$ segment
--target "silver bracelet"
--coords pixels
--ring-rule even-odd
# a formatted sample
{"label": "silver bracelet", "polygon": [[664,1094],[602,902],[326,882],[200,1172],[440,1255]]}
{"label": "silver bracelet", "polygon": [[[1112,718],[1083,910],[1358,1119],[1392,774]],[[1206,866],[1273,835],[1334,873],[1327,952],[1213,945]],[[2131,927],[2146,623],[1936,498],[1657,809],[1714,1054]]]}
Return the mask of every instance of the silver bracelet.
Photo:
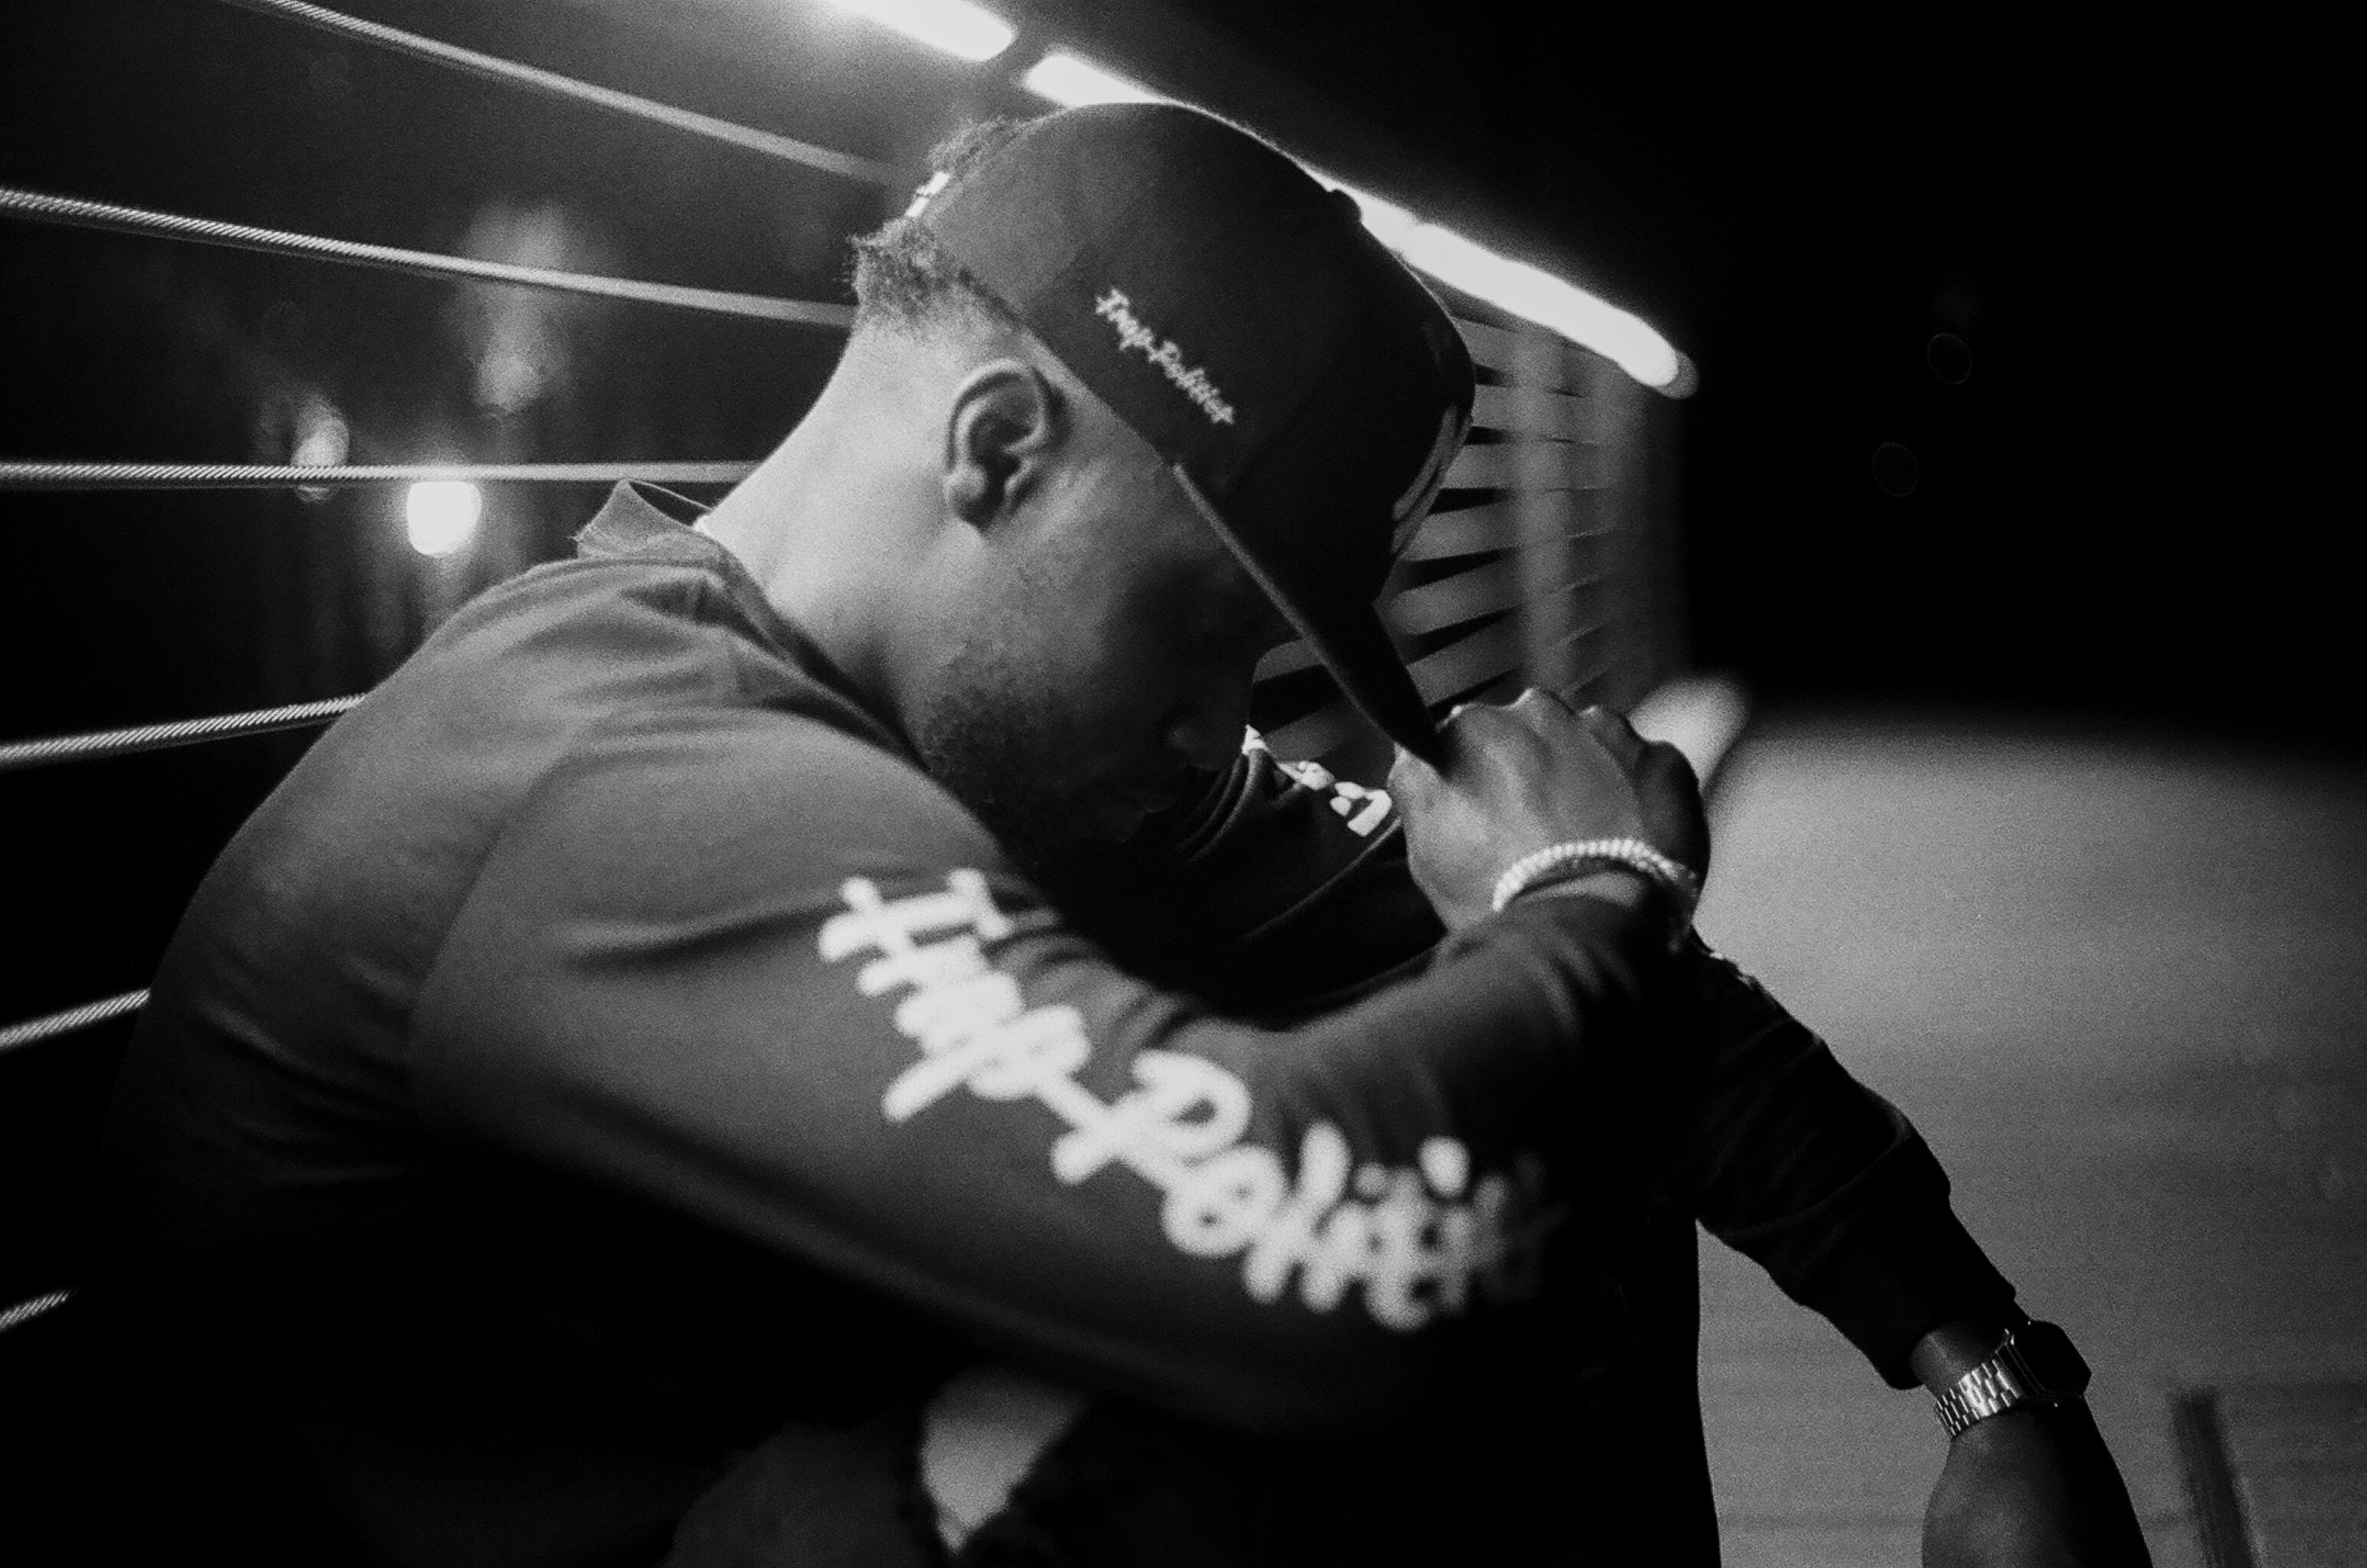
{"label": "silver bracelet", "polygon": [[1678,904],[1683,922],[1689,922],[1701,889],[1695,874],[1638,837],[1618,837],[1559,842],[1525,855],[1507,868],[1495,884],[1490,904],[1500,913],[1516,898],[1546,880],[1564,880],[1581,872],[1591,863],[1619,865],[1640,873],[1666,891]]}

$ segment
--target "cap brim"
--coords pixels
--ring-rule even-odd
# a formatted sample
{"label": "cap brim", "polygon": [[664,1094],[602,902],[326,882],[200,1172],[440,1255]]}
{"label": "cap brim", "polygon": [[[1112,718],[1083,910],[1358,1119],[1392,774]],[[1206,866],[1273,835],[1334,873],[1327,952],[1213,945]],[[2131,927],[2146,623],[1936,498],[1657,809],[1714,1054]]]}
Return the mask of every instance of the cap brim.
{"label": "cap brim", "polygon": [[1321,660],[1343,693],[1392,742],[1436,767],[1444,761],[1444,745],[1419,691],[1395,649],[1376,608],[1370,604],[1325,592],[1321,583],[1283,581],[1179,464],[1170,469],[1204,519]]}

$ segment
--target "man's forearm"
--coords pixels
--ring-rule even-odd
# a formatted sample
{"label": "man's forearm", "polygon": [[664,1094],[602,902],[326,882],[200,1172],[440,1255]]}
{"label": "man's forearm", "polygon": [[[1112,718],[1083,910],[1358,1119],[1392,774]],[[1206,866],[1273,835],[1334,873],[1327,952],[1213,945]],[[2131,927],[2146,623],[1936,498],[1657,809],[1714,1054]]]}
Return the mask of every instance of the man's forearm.
{"label": "man's forearm", "polygon": [[1919,1382],[1918,1348],[1931,1332],[1961,1318],[1980,1330],[2012,1313],[2012,1290],[1963,1229],[1949,1205],[1947,1178],[1906,1118],[1852,1077],[1819,1040],[1731,964],[1697,943],[1682,964],[1670,1028],[1684,1032],[1692,1075],[1680,1091],[1679,1123],[1669,1145],[1671,1172],[1706,1228],[1761,1264],[1786,1292],[1833,1321],[1897,1387]]}
{"label": "man's forearm", "polygon": [[[1851,1077],[1820,1042],[1731,964],[1694,943],[1667,987],[1661,1032],[1595,1100],[1620,1108],[1592,1142],[1619,1151],[1598,1173],[1597,1213],[1620,1201],[1641,1208],[1641,1163],[1658,1165],[1662,1201],[1682,1203],[1718,1235],[1760,1261],[1786,1291],[1832,1319],[1900,1387],[1915,1381],[1908,1363],[1918,1338],[1949,1318],[2009,1310],[2012,1294],[1949,1211],[1946,1179],[1904,1118]],[[1152,844],[1101,888],[1086,922],[1128,962],[1207,997],[1217,1007],[1266,1016],[1297,1015],[1356,987],[1405,974],[1444,934],[1410,875],[1393,818],[1351,827],[1324,795],[1255,751],[1202,805],[1171,856]]]}

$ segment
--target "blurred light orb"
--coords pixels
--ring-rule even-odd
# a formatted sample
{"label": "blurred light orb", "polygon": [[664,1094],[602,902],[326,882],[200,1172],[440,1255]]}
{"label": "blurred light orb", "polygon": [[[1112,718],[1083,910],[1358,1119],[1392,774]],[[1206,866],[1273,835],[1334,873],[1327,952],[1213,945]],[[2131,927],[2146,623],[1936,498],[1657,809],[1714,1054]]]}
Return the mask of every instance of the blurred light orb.
{"label": "blurred light orb", "polygon": [[[350,429],[336,410],[323,398],[316,396],[303,400],[294,418],[294,440],[289,460],[295,467],[334,468],[345,464],[350,454]],[[329,500],[334,491],[326,486],[299,486],[296,492],[300,501],[311,505],[320,505]]]}
{"label": "blurred light orb", "polygon": [[295,437],[289,460],[291,465],[301,467],[337,467],[345,464],[350,453],[350,430],[344,419],[323,400],[308,400],[300,410],[295,420]]}
{"label": "blurred light orb", "polygon": [[1899,442],[1885,442],[1875,448],[1872,460],[1872,472],[1875,484],[1886,493],[1896,498],[1903,498],[1912,493],[1920,483],[1920,463],[1912,450]]}
{"label": "blurred light orb", "polygon": [[1969,347],[1962,338],[1949,332],[1933,335],[1927,346],[1927,364],[1936,378],[1948,385],[1960,385],[1968,378],[1971,366]]}
{"label": "blurred light orb", "polygon": [[440,558],[465,547],[474,536],[482,511],[482,495],[477,485],[465,481],[422,481],[410,486],[405,505],[406,531],[410,546],[422,556]]}

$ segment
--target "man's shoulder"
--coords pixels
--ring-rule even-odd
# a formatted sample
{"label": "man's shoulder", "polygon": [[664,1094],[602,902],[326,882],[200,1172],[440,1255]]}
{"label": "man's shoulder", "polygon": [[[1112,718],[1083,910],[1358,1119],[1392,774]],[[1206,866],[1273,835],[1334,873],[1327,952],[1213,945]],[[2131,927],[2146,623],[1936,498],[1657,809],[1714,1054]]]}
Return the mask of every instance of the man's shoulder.
{"label": "man's shoulder", "polygon": [[593,559],[540,567],[471,601],[317,742],[228,849],[209,881],[243,905],[266,886],[272,910],[298,914],[306,931],[327,921],[346,943],[376,944],[401,931],[407,970],[422,960],[497,842],[528,818],[561,809],[584,815],[587,828],[563,836],[587,846],[592,824],[630,844],[690,836],[736,802],[751,812],[808,816],[830,797],[881,799],[924,794],[932,786],[896,754],[894,739],[854,702],[736,608],[720,578],[692,562]]}
{"label": "man's shoulder", "polygon": [[591,737],[641,722],[715,728],[748,742],[777,745],[833,731],[877,749],[894,750],[895,739],[850,693],[816,650],[717,562],[678,552],[651,555],[594,555],[537,567],[481,594],[459,610],[363,703],[349,728],[400,734],[411,753],[478,750],[537,774]]}
{"label": "man's shoulder", "polygon": [[831,666],[793,629],[747,597],[746,585],[697,558],[596,556],[538,569],[481,598],[371,702],[417,713],[440,732],[484,748],[491,771],[504,779],[506,834],[561,844],[583,874],[675,856],[720,876],[821,847],[916,840],[980,856],[996,854],[974,818],[922,770],[898,735],[853,697]]}
{"label": "man's shoulder", "polygon": [[831,885],[873,863],[900,864],[910,859],[981,865],[1001,863],[1001,853],[980,823],[911,760],[870,734],[834,723],[827,711],[752,705],[651,704],[618,712],[579,736],[519,807],[509,836],[532,838],[539,854],[565,857],[579,877],[658,866],[694,867],[712,896],[736,886],[786,886],[830,868]]}
{"label": "man's shoulder", "polygon": [[748,663],[742,645],[749,645],[791,682],[812,679],[800,666],[800,649],[744,613],[719,570],[693,558],[604,556],[545,563],[493,587],[467,603],[426,640],[393,678],[497,663],[547,682],[590,684],[613,696],[640,690],[672,689],[685,695],[711,687]]}

